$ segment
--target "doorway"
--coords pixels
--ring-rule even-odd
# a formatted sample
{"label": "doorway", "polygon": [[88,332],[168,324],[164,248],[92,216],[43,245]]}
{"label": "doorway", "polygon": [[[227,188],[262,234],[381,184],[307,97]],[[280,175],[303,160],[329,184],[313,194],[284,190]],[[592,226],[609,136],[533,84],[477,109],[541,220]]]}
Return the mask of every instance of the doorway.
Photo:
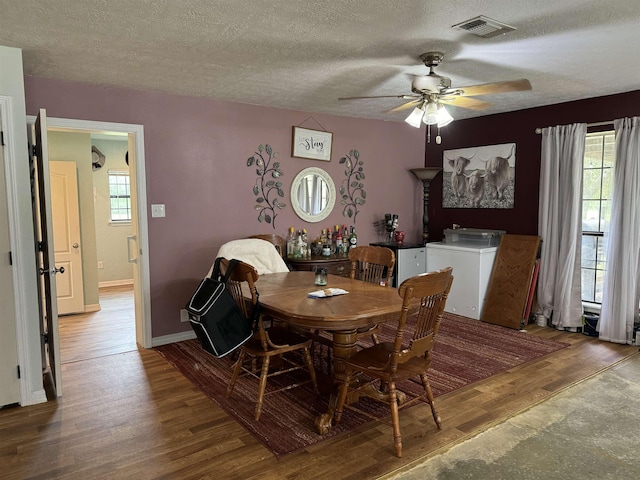
{"label": "doorway", "polygon": [[[131,208],[133,234],[129,236],[127,245],[128,259],[133,265],[133,316],[135,320],[135,343],[144,348],[151,348],[151,330],[148,257],[148,234],[146,204],[146,183],[144,161],[143,127],[139,125],[121,124],[55,118],[51,117],[48,121],[48,131],[91,134],[105,134],[105,132],[115,132],[126,136],[128,148],[128,158],[131,175],[131,193],[135,198]],[[93,209],[93,201],[90,201],[91,206]],[[97,270],[97,260],[94,264]]]}
{"label": "doorway", "polygon": [[[56,268],[65,268],[64,273],[56,275],[60,346],[60,359],[62,364],[136,350],[136,339],[133,264],[129,262],[128,240],[133,234],[131,207],[135,202],[135,193],[130,190],[130,171],[128,161],[128,134],[120,132],[88,133],[48,127],[48,146],[51,186],[51,197]],[[71,175],[64,170],[72,172],[77,181],[76,189],[62,187],[71,184]],[[78,232],[71,228],[74,216],[78,220]],[[74,270],[68,257],[82,265]]]}

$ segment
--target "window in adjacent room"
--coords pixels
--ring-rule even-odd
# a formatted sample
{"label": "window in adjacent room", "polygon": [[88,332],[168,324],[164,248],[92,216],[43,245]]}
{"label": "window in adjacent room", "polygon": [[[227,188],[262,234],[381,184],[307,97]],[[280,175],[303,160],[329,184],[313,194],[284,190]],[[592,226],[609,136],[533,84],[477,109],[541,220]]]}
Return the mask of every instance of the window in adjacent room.
{"label": "window in adjacent room", "polygon": [[110,199],[110,217],[112,222],[131,222],[130,176],[128,172],[108,171]]}
{"label": "window in adjacent room", "polygon": [[606,265],[606,253],[604,239],[609,229],[614,169],[615,143],[615,135],[613,131],[587,134],[583,166],[582,247],[581,269],[582,277],[582,301],[590,303],[601,304],[602,300],[604,280]]}

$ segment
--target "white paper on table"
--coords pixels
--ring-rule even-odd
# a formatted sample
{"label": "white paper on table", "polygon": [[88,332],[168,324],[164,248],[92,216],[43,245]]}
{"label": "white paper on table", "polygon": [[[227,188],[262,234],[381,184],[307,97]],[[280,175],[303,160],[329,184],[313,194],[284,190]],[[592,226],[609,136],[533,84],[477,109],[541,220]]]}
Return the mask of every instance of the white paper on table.
{"label": "white paper on table", "polygon": [[320,290],[308,293],[308,297],[313,298],[322,298],[346,294],[350,292],[342,289],[336,288],[327,288]]}

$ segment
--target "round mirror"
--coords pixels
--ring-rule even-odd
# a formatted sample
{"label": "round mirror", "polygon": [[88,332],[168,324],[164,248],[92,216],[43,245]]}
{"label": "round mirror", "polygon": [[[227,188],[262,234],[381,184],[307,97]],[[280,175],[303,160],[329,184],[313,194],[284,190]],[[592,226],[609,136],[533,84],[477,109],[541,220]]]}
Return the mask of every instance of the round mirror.
{"label": "round mirror", "polygon": [[291,191],[291,203],[296,214],[303,220],[313,223],[318,222],[326,218],[331,212],[335,204],[336,194],[335,186],[332,179],[327,172],[319,168],[313,167],[309,167],[299,172],[292,182]]}

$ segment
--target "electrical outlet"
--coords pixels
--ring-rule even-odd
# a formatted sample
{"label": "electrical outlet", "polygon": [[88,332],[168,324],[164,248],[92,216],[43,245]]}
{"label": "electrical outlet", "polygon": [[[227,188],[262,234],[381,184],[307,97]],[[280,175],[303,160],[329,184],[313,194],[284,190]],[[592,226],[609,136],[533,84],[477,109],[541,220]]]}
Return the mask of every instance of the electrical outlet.
{"label": "electrical outlet", "polygon": [[102,261],[98,261],[98,269],[104,269],[104,262]]}
{"label": "electrical outlet", "polygon": [[180,321],[183,322],[187,322],[189,321],[189,317],[188,313],[186,309],[181,309],[180,312]]}

